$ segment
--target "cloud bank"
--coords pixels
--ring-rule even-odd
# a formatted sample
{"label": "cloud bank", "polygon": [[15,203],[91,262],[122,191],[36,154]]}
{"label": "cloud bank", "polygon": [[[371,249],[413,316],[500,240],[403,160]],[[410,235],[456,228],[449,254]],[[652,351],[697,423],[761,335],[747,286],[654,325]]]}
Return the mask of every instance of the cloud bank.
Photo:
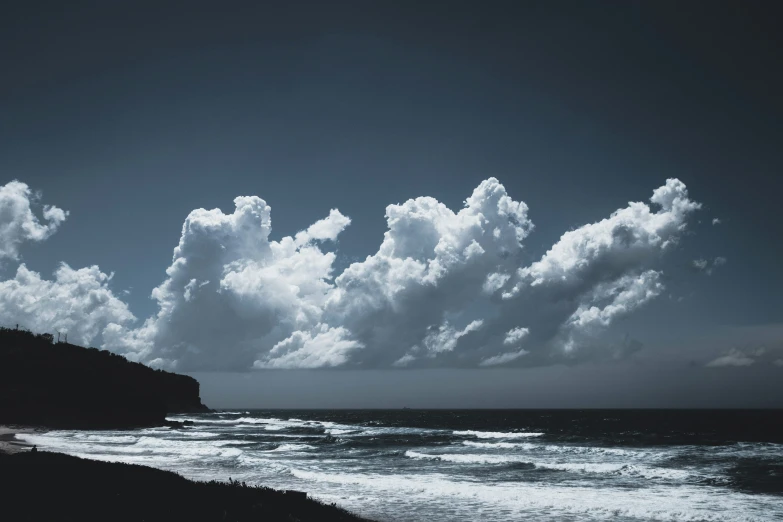
{"label": "cloud bank", "polygon": [[[20,265],[16,278],[0,285],[0,321],[24,323],[31,328],[50,331],[55,323],[74,332],[82,342],[95,342],[135,360],[186,371],[283,368],[472,367],[550,364],[621,355],[637,348],[637,343],[610,344],[601,336],[611,324],[660,295],[664,288],[658,265],[663,254],[681,239],[691,213],[701,206],[689,198],[685,184],[673,178],[654,191],[649,203],[632,202],[600,221],[566,232],[541,258],[530,264],[523,263],[523,242],[534,229],[526,203],[512,199],[498,179],[483,180],[456,213],[432,197],[420,197],[386,207],[387,230],[376,252],[336,274],[334,248],[351,219],[336,210],[296,235],[272,241],[271,207],[256,196],[235,198],[233,211],[196,209],[187,218],[164,281],[151,292],[159,307],[158,313],[140,324],[108,287],[110,278],[96,267],[76,271],[63,264],[50,282]],[[11,248],[3,236],[0,252]]]}

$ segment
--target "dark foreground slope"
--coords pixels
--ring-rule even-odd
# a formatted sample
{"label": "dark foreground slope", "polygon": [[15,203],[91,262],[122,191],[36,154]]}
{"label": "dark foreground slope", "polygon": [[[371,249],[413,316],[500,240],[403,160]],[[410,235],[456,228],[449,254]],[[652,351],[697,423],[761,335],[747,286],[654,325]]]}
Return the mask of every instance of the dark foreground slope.
{"label": "dark foreground slope", "polygon": [[124,428],[164,424],[167,413],[209,411],[200,401],[198,381],[190,377],[153,369],[110,352],[63,343],[54,343],[51,334],[36,335],[24,330],[0,328],[0,423],[10,423],[79,429]]}
{"label": "dark foreground slope", "polygon": [[136,465],[93,461],[56,453],[29,452],[0,455],[0,519],[19,521],[147,521],[205,521],[235,522],[244,521],[286,522],[331,521],[360,522],[364,520],[332,505],[326,505],[300,495],[264,488],[217,482],[192,482],[174,473]]}

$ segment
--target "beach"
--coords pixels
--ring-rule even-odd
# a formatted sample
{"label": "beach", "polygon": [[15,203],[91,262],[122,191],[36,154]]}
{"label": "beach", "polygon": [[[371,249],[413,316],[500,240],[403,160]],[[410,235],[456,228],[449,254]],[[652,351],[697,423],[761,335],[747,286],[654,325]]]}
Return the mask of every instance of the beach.
{"label": "beach", "polygon": [[46,431],[45,429],[41,428],[7,425],[0,425],[0,453],[16,453],[30,449],[31,445],[15,437],[17,434],[32,433],[42,433]]}
{"label": "beach", "polygon": [[249,521],[300,521],[371,522],[332,504],[327,504],[311,498],[304,491],[282,490],[248,484],[226,477],[219,477],[226,480],[192,481],[176,473],[139,465],[92,460],[38,448],[34,453],[31,446],[16,439],[16,435],[43,434],[46,430],[32,427],[0,426],[0,489],[3,493],[3,515],[14,520],[42,521],[57,520],[102,521]]}

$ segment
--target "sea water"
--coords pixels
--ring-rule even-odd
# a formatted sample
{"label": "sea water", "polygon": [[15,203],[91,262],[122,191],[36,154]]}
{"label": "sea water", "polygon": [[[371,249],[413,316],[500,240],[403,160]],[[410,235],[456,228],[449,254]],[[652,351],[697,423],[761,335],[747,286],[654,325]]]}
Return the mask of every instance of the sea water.
{"label": "sea water", "polygon": [[391,410],[241,411],[174,416],[170,420],[193,421],[193,426],[119,431],[55,431],[17,436],[44,449],[94,459],[141,464],[174,471],[193,479],[231,479],[278,488],[304,490],[317,499],[336,503],[356,513],[380,521],[499,521],[522,520],[553,521],[783,521],[783,445],[779,412],[756,412],[751,428],[741,412],[589,411],[500,411]]}

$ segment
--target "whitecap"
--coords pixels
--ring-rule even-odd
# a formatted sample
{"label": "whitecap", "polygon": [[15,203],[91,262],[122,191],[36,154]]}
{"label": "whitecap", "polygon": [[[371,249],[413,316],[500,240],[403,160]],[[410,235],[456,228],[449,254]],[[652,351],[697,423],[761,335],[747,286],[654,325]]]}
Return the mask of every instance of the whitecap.
{"label": "whitecap", "polygon": [[469,464],[500,464],[527,463],[527,460],[519,456],[501,455],[471,454],[431,454],[418,452],[409,450],[405,452],[405,456],[413,459],[436,460],[447,462]]}
{"label": "whitecap", "polygon": [[316,447],[311,445],[305,444],[288,443],[284,443],[273,449],[267,451],[272,452],[288,452],[303,451],[307,450],[316,449]]}
{"label": "whitecap", "polygon": [[512,449],[521,448],[530,449],[538,446],[530,443],[521,443],[499,442],[478,442],[466,440],[461,443],[464,445],[474,447],[492,449]]}
{"label": "whitecap", "polygon": [[445,519],[474,520],[478,511],[483,518],[496,520],[527,519],[557,521],[565,519],[580,520],[620,520],[625,519],[674,522],[770,522],[783,515],[783,507],[778,496],[770,495],[753,495],[725,490],[708,490],[697,486],[679,485],[675,486],[657,485],[638,489],[516,482],[487,484],[458,480],[443,474],[395,474],[322,472],[292,467],[291,474],[304,481],[317,498],[340,501],[349,508],[364,506],[363,499],[369,496],[385,500],[375,506],[377,515],[393,518],[404,505],[414,509],[418,506],[429,505]]}
{"label": "whitecap", "polygon": [[482,439],[499,438],[501,439],[506,438],[518,438],[539,437],[544,435],[544,433],[538,432],[491,432],[468,430],[453,431],[453,435],[466,436],[473,436]]}

